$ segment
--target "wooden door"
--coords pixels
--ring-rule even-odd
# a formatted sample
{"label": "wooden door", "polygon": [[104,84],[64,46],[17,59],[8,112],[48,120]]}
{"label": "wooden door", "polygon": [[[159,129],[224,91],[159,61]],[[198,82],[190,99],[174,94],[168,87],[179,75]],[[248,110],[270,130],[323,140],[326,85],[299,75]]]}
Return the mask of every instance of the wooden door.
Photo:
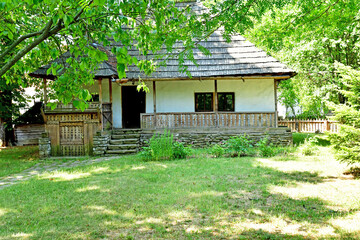
{"label": "wooden door", "polygon": [[122,120],[123,128],[140,128],[140,113],[145,113],[145,92],[141,91],[137,91],[137,87],[135,86],[123,86],[122,89]]}

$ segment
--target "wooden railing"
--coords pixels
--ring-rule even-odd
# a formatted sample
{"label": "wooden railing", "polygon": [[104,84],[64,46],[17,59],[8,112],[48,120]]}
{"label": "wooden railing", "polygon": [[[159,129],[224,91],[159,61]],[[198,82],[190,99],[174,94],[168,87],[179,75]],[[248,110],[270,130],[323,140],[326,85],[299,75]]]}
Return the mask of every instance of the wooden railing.
{"label": "wooden railing", "polygon": [[285,126],[289,128],[294,132],[298,132],[317,133],[315,132],[323,133],[327,131],[330,132],[338,132],[337,122],[335,121],[331,121],[324,119],[319,119],[315,120],[279,120],[278,123],[279,126]]}
{"label": "wooden railing", "polygon": [[234,112],[223,112],[219,113],[209,112],[203,113],[161,113],[151,114],[147,113],[141,114],[141,128],[145,129],[162,128],[187,128],[210,127],[276,127],[276,121],[274,112],[260,112],[256,113]]}
{"label": "wooden railing", "polygon": [[[51,108],[47,106],[45,106],[44,112],[47,113],[71,113],[82,112],[81,109],[76,109],[78,108],[74,107],[72,103],[68,104],[66,104],[58,103],[55,109],[51,110]],[[98,102],[90,102],[88,108],[83,111],[87,113],[94,112],[98,112],[100,108],[100,103]]]}

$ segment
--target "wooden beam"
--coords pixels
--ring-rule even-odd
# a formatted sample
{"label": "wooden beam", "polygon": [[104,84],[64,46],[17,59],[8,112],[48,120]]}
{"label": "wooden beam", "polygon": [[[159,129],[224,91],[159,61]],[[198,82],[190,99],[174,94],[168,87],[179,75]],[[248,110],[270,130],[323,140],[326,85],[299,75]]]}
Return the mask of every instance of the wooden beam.
{"label": "wooden beam", "polygon": [[278,125],[278,116],[277,101],[277,86],[278,82],[275,78],[274,81],[274,92],[275,108],[275,126],[277,129]]}
{"label": "wooden beam", "polygon": [[103,119],[102,103],[102,80],[100,77],[98,80],[99,96],[100,110],[100,114],[99,119],[101,127],[101,130],[103,130],[103,121],[102,117]]}
{"label": "wooden beam", "polygon": [[113,100],[112,91],[112,82],[110,77],[109,79],[109,98],[111,105],[111,126],[113,126],[113,115],[112,106],[113,108],[112,103],[112,98]]}
{"label": "wooden beam", "polygon": [[48,105],[47,104],[48,99],[47,98],[47,79],[45,78],[43,78],[43,85],[44,83],[43,89],[44,99],[43,97],[44,101],[44,106]]}
{"label": "wooden beam", "polygon": [[112,82],[110,77],[109,79],[109,95],[110,103],[112,103]]}
{"label": "wooden beam", "polygon": [[157,119],[156,113],[157,109],[156,111],[156,83],[157,82],[153,81],[153,107],[154,119],[154,123],[155,129],[157,124],[157,120],[156,117]]}
{"label": "wooden beam", "polygon": [[217,98],[218,93],[218,89],[217,80],[214,80],[214,112],[218,112],[218,96]]}
{"label": "wooden beam", "polygon": [[98,83],[99,97],[99,103],[102,104],[102,79],[100,78],[98,79]]}
{"label": "wooden beam", "polygon": [[153,108],[154,108],[153,112],[156,113],[156,83],[154,80],[153,85]]}
{"label": "wooden beam", "polygon": [[[153,79],[146,79],[143,81],[180,81],[178,80],[186,81],[190,81],[197,80],[201,81],[208,80],[215,80],[215,79],[220,81],[223,80],[235,80],[254,79],[271,79],[282,80],[286,80],[292,77],[293,76],[287,75],[269,75],[265,76],[228,76],[208,77],[197,77],[189,78],[185,77],[179,78],[173,78]],[[122,81],[132,81],[133,79],[122,79]],[[134,79],[135,81],[139,81],[138,80]]]}

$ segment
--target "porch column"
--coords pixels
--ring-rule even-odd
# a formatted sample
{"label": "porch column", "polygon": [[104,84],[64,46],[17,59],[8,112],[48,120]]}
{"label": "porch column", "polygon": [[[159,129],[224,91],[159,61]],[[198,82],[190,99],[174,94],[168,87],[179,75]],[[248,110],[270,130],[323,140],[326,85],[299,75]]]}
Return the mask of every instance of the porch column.
{"label": "porch column", "polygon": [[214,112],[217,113],[218,111],[218,99],[217,94],[218,96],[217,80],[214,80],[214,96],[215,94],[214,99]]}
{"label": "porch column", "polygon": [[214,80],[214,96],[215,94],[214,99],[214,110],[216,118],[215,125],[217,128],[219,125],[219,121],[218,106],[218,99],[217,94],[218,96],[218,91],[217,80]]}
{"label": "porch column", "polygon": [[277,129],[278,125],[278,117],[277,102],[277,88],[278,82],[275,78],[274,81],[274,91],[275,107],[275,126]]}
{"label": "porch column", "polygon": [[110,77],[109,80],[109,99],[111,106],[111,126],[113,126],[113,118],[112,103],[112,82]]}
{"label": "porch column", "polygon": [[47,98],[47,79],[45,78],[43,78],[43,91],[44,99],[43,97],[44,102],[44,106],[48,105],[47,104],[48,99]]}
{"label": "porch column", "polygon": [[156,81],[153,81],[153,104],[154,120],[154,127],[156,128],[157,123],[156,108]]}
{"label": "porch column", "polygon": [[99,96],[100,113],[99,120],[101,126],[101,130],[103,130],[103,122],[102,118],[103,114],[102,109],[102,80],[100,77],[98,80]]}

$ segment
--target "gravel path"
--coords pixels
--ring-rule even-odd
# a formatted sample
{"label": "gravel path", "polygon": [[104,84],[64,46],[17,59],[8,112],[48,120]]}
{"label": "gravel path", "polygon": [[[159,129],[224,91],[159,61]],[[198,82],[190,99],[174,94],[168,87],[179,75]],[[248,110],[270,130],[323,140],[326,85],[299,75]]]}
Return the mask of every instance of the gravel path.
{"label": "gravel path", "polygon": [[102,162],[111,160],[118,157],[101,157],[103,158],[99,158],[87,160],[71,160],[64,162],[54,163],[48,164],[45,162],[38,163],[32,167],[25,170],[19,173],[13,174],[5,177],[1,177],[0,180],[0,190],[2,189],[18,183],[29,179],[45,172],[49,172],[58,170],[66,168],[71,168],[75,167],[80,166],[90,165],[94,163]]}

